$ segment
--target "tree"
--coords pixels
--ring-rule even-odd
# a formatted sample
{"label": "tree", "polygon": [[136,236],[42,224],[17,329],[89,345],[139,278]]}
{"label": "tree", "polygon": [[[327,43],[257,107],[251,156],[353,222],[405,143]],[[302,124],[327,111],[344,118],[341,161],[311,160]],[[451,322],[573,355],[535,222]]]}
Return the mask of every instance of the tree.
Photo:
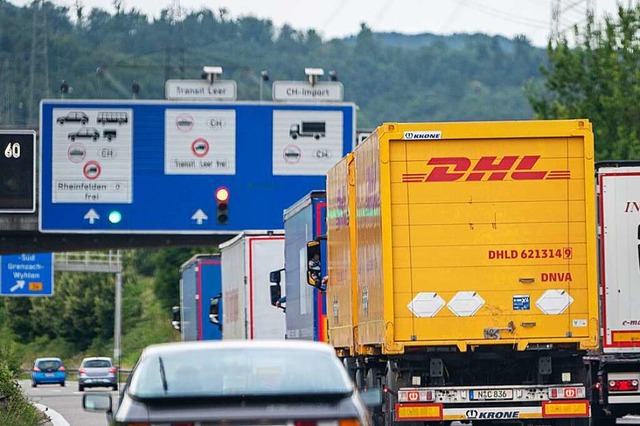
{"label": "tree", "polygon": [[603,22],[596,24],[593,15],[588,15],[586,24],[582,27],[574,27],[576,46],[571,47],[566,37],[556,42],[550,41],[548,46],[549,66],[541,70],[546,80],[543,88],[528,86],[528,97],[537,118],[548,119],[577,118],[587,118],[593,123],[597,159],[608,160],[638,158],[640,154],[640,123],[637,119],[640,113],[640,46],[636,40],[640,25],[640,3],[630,8],[618,7],[617,16],[606,16]]}

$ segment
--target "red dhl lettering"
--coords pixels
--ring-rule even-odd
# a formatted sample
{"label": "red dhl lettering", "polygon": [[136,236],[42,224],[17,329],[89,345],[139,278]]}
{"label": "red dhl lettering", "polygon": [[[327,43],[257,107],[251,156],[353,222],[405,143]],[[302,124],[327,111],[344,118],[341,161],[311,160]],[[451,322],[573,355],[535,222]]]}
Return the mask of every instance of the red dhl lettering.
{"label": "red dhl lettering", "polygon": [[465,157],[436,157],[429,159],[426,166],[434,166],[429,173],[403,173],[401,182],[408,183],[437,182],[470,181],[493,181],[516,180],[545,180],[570,179],[570,170],[545,171],[533,169],[540,157],[538,154],[530,156],[506,156],[499,158],[495,156],[486,156],[476,160]]}
{"label": "red dhl lettering", "polygon": [[571,282],[572,278],[571,273],[541,273],[541,281],[544,282]]}

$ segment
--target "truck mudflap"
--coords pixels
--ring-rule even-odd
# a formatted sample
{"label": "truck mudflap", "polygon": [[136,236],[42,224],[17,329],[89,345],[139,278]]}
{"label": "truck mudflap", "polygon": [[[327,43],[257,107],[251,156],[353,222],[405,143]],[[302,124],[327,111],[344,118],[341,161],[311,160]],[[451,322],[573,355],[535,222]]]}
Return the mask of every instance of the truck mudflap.
{"label": "truck mudflap", "polygon": [[576,399],[578,400],[542,401],[537,406],[519,406],[515,405],[495,407],[462,406],[448,407],[440,403],[400,403],[395,405],[395,421],[457,421],[490,420],[535,419],[576,418],[590,418],[590,402],[586,399]]}

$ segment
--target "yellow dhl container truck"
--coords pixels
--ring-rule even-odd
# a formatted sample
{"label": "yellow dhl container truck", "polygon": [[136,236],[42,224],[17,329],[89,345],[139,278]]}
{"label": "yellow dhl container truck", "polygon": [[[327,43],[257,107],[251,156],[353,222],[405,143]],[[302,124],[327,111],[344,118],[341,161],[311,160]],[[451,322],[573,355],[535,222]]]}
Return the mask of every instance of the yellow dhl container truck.
{"label": "yellow dhl container truck", "polygon": [[589,384],[583,356],[598,346],[598,311],[593,134],[588,120],[440,123],[388,123],[381,126],[327,174],[327,262],[329,281],[327,292],[329,337],[359,388],[383,387],[385,401],[375,417],[378,424],[391,425],[398,422],[501,424],[587,425],[590,413]]}

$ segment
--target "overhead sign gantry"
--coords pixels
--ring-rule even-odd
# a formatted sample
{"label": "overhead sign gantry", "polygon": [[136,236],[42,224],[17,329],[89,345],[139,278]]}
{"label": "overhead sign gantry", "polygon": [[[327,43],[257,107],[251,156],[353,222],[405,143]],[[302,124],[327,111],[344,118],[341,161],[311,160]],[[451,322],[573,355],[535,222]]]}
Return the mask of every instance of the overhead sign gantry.
{"label": "overhead sign gantry", "polygon": [[[44,232],[119,233],[230,233],[248,229],[278,229],[282,227],[283,210],[306,193],[325,186],[325,172],[354,146],[356,118],[355,105],[351,103],[290,103],[236,102],[232,103],[149,101],[44,100],[41,104],[40,230]],[[225,215],[216,214],[221,202],[215,197],[221,187],[227,190]],[[226,222],[218,220],[222,216],[227,216]]]}

